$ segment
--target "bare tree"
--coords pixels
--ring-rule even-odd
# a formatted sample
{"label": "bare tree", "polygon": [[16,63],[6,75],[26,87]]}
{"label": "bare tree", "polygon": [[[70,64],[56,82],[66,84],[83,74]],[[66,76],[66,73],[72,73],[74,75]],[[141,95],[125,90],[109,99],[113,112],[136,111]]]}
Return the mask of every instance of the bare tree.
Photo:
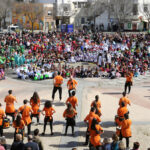
{"label": "bare tree", "polygon": [[[44,12],[43,5],[36,3],[22,3],[17,5],[16,4],[15,11],[16,14],[26,16],[27,19],[31,25],[32,29],[32,33],[34,30],[34,25],[36,22],[40,22],[41,19],[42,21],[43,14]],[[23,27],[23,24],[22,25]]]}
{"label": "bare tree", "polygon": [[14,0],[0,0],[0,7],[1,5],[0,12],[0,28],[2,27],[2,23],[3,21],[3,26],[5,29],[6,25],[6,18],[7,16],[11,17],[9,16],[12,9]]}
{"label": "bare tree", "polygon": [[111,14],[113,14],[114,19],[117,21],[118,25],[119,32],[121,29],[121,25],[124,24],[127,19],[127,18],[129,15],[130,13],[131,15],[131,8],[132,6],[130,1],[126,0],[112,0],[110,4],[110,8]]}
{"label": "bare tree", "polygon": [[43,5],[28,3],[27,2],[24,6],[23,11],[24,11],[24,15],[28,17],[28,18],[31,23],[32,29],[32,33],[34,29],[35,28],[33,28],[36,21],[40,21],[40,20],[43,16],[44,10],[43,9]]}

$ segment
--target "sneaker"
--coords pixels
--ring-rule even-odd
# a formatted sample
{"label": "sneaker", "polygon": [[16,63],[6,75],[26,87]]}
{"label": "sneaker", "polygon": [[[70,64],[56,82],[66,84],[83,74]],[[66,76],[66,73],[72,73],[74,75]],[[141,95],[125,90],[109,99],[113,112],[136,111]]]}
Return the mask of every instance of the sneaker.
{"label": "sneaker", "polygon": [[51,134],[52,135],[54,135],[53,131]]}

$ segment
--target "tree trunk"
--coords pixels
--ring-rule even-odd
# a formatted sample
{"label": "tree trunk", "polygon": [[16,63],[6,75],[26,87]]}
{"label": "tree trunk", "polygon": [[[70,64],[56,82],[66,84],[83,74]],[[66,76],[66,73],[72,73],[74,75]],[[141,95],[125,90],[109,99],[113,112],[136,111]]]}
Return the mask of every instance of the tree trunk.
{"label": "tree trunk", "polygon": [[34,28],[33,30],[34,24],[34,22],[32,22],[32,34],[33,32]]}

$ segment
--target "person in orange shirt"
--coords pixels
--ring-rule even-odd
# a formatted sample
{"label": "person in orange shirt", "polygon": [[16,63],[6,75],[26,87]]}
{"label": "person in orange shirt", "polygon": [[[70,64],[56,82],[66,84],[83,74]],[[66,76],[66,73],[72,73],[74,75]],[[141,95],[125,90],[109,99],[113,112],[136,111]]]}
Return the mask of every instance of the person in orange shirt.
{"label": "person in orange shirt", "polygon": [[84,120],[84,123],[85,121],[88,125],[86,133],[86,141],[84,145],[88,145],[89,139],[89,134],[91,130],[91,124],[94,117],[98,122],[102,122],[101,121],[100,117],[96,114],[95,115],[95,111],[96,111],[94,107],[92,107],[89,114],[88,114]]}
{"label": "person in orange shirt", "polygon": [[91,149],[93,147],[97,150],[99,150],[101,146],[102,145],[100,141],[101,137],[100,136],[103,132],[103,130],[101,126],[99,124],[95,118],[92,120],[90,135],[90,143],[89,148]]}
{"label": "person in orange shirt", "polygon": [[3,109],[1,108],[2,104],[0,102],[0,136],[3,136],[3,120],[5,116],[5,113]]}
{"label": "person in orange shirt", "polygon": [[95,101],[93,104],[93,106],[95,109],[95,114],[97,114],[100,118],[102,115],[101,110],[98,106],[97,108],[97,105]]}
{"label": "person in orange shirt", "polygon": [[129,148],[129,139],[132,135],[131,128],[132,121],[129,119],[129,115],[127,114],[125,114],[124,117],[125,118],[123,122],[122,123],[121,130],[120,139],[121,141],[124,137],[126,140],[126,147]]}
{"label": "person in orange shirt", "polygon": [[121,103],[124,102],[125,103],[125,107],[127,107],[127,105],[131,105],[131,104],[130,100],[126,97],[126,93],[124,92],[122,93],[123,97],[121,97],[119,101],[119,105],[121,106]]}
{"label": "person in orange shirt", "polygon": [[13,122],[13,126],[15,129],[14,137],[14,141],[16,141],[16,134],[21,134],[22,135],[22,139],[23,141],[24,134],[24,130],[25,124],[23,120],[22,119],[20,114],[18,114],[15,121]]}
{"label": "person in orange shirt", "polygon": [[125,86],[125,94],[127,90],[127,86],[128,88],[128,94],[129,94],[131,90],[131,86],[133,85],[133,74],[129,69],[129,73],[128,71],[126,75],[125,74],[126,79]]}
{"label": "person in orange shirt", "polygon": [[93,107],[93,104],[96,103],[97,107],[97,108],[101,108],[101,103],[99,99],[99,96],[97,95],[96,94],[95,99],[91,104],[91,107]]}
{"label": "person in orange shirt", "polygon": [[65,135],[67,135],[67,131],[69,126],[73,127],[72,128],[72,135],[74,135],[74,127],[76,123],[75,122],[75,117],[77,114],[76,110],[74,109],[70,103],[67,104],[67,109],[64,111],[63,116],[65,119],[66,117],[66,124]]}
{"label": "person in orange shirt", "polygon": [[68,90],[69,98],[71,95],[71,91],[74,90],[76,91],[76,87],[78,83],[77,83],[76,79],[75,81],[71,75],[70,78],[67,83]]}
{"label": "person in orange shirt", "polygon": [[40,99],[37,92],[34,92],[33,95],[30,100],[30,104],[32,108],[32,112],[33,111],[31,115],[31,121],[33,117],[36,117],[37,119],[37,124],[39,124],[39,120],[40,112],[39,107],[40,109]]}
{"label": "person in orange shirt", "polygon": [[78,106],[78,100],[76,96],[75,98],[75,91],[72,91],[72,92],[71,96],[67,99],[66,104],[70,103],[73,107],[76,111],[76,106]]}
{"label": "person in orange shirt", "polygon": [[[58,89],[59,91],[59,98],[61,102],[62,96],[62,89],[61,85],[63,84],[63,78],[60,74],[60,72],[58,72],[54,78],[54,87],[52,93],[52,101],[54,101],[55,95],[55,94],[57,91]],[[58,75],[57,76],[57,74],[58,74]]]}
{"label": "person in orange shirt", "polygon": [[119,107],[117,111],[117,115],[115,119],[116,124],[117,126],[121,126],[123,119],[124,121],[124,116],[125,114],[129,114],[129,112],[127,108],[126,106],[125,108],[125,104],[126,103],[122,102],[120,107]]}
{"label": "person in orange shirt", "polygon": [[32,111],[31,107],[27,105],[28,100],[25,100],[23,101],[24,105],[20,107],[19,106],[18,112],[22,114],[22,119],[27,127],[28,129],[28,136],[30,134],[31,130],[31,120],[30,116],[32,112]]}
{"label": "person in orange shirt", "polygon": [[[45,115],[44,122],[44,126],[42,135],[45,135],[45,133],[47,122],[49,122],[50,123],[51,135],[53,135],[53,115],[56,111],[55,110],[52,106],[51,102],[50,101],[46,101],[45,104],[44,108],[43,109],[42,114]],[[45,113],[46,114],[43,113],[44,111]]]}
{"label": "person in orange shirt", "polygon": [[6,96],[4,101],[6,104],[6,108],[5,113],[6,111],[6,116],[11,116],[12,117],[12,121],[14,121],[16,111],[14,106],[14,102],[18,103],[17,102],[16,97],[15,98],[12,94],[12,90],[9,90],[8,93],[9,95]]}

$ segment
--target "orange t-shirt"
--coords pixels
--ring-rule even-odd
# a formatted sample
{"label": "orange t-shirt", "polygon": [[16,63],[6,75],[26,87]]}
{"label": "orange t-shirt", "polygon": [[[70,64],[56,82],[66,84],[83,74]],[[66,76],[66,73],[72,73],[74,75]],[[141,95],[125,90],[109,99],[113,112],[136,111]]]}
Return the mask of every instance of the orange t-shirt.
{"label": "orange t-shirt", "polygon": [[67,103],[65,104],[70,103],[73,107],[75,110],[77,103],[78,105],[78,101],[77,97],[73,96],[72,96],[68,98],[66,102]]}
{"label": "orange t-shirt", "polygon": [[[101,140],[100,134],[98,134],[97,135],[96,131],[91,129],[90,134],[90,141],[91,143],[94,147],[99,146],[101,145],[100,138]],[[97,131],[101,131],[99,132],[101,133],[103,130],[101,126],[97,124],[95,127]]]}
{"label": "orange t-shirt", "polygon": [[25,125],[24,121],[22,119],[19,126],[16,125],[16,121],[13,122],[13,127],[17,129],[24,129]]}
{"label": "orange t-shirt", "polygon": [[72,79],[74,80],[68,80],[67,85],[69,88],[69,90],[76,89],[76,85],[78,84],[76,80]]}
{"label": "orange t-shirt", "polygon": [[14,113],[15,111],[14,103],[16,100],[16,98],[11,94],[7,96],[6,96],[4,101],[6,102],[6,113]]}
{"label": "orange t-shirt", "polygon": [[34,103],[33,99],[30,100],[30,104],[32,107],[32,112],[33,110],[32,114],[39,114],[41,112],[38,112],[40,105],[40,100],[38,99],[37,103]]}
{"label": "orange t-shirt", "polygon": [[44,107],[43,110],[44,112],[45,110],[45,115],[46,117],[50,117],[56,112],[54,108],[52,107],[48,108]]}
{"label": "orange t-shirt", "polygon": [[76,114],[77,116],[77,113],[75,109],[72,109],[74,110],[70,113],[67,112],[67,109],[66,109],[63,114],[63,117],[66,118],[73,118]]}
{"label": "orange t-shirt", "polygon": [[97,108],[101,108],[101,103],[99,99],[97,102],[95,100],[91,103],[91,107],[93,107],[94,103],[96,102]]}
{"label": "orange t-shirt", "polygon": [[57,75],[54,79],[54,86],[56,87],[60,87],[63,82],[63,77],[59,75]]}
{"label": "orange t-shirt", "polygon": [[0,108],[0,125],[1,127],[3,123],[3,119],[5,115],[5,114],[4,110]]}
{"label": "orange t-shirt", "polygon": [[126,82],[132,82],[133,80],[133,73],[128,73],[130,74],[126,75]]}
{"label": "orange t-shirt", "polygon": [[131,125],[132,123],[130,119],[126,119],[128,120],[124,120],[122,123],[121,129],[121,133],[123,137],[131,137],[132,136],[131,129]]}
{"label": "orange t-shirt", "polygon": [[84,121],[88,121],[89,125],[89,129],[88,129],[90,132],[91,128],[92,121],[94,118],[99,122],[101,122],[101,120],[99,116],[93,112],[90,112],[86,117],[84,120]]}
{"label": "orange t-shirt", "polygon": [[24,105],[19,108],[19,112],[22,112],[22,118],[26,125],[27,125],[31,123],[30,112],[32,112],[32,110],[30,106]]}
{"label": "orange t-shirt", "polygon": [[119,104],[121,107],[121,103],[124,102],[125,104],[125,106],[126,108],[128,103],[130,105],[131,104],[130,100],[126,97],[121,97],[123,98],[120,98]]}
{"label": "orange t-shirt", "polygon": [[124,116],[127,112],[128,114],[128,110],[127,107],[119,107],[117,113],[119,117],[123,117],[124,119]]}

